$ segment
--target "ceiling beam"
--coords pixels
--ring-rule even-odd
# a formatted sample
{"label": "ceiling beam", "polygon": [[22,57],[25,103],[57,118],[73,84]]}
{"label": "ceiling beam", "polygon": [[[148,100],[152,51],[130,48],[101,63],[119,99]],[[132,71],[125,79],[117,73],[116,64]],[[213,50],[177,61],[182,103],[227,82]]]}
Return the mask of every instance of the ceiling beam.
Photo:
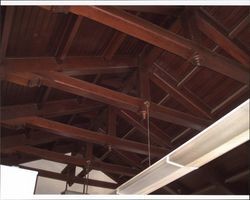
{"label": "ceiling beam", "polygon": [[150,74],[150,80],[156,84],[156,85],[162,89],[171,96],[175,98],[175,100],[179,102],[181,104],[187,109],[193,113],[195,113],[199,115],[200,116],[210,119],[212,118],[210,114],[210,110],[208,110],[206,106],[205,106],[196,99],[193,95],[183,88],[178,88],[176,85],[172,84],[170,80],[167,79],[169,78],[163,74],[165,73],[160,73],[154,72]]}
{"label": "ceiling beam", "polygon": [[53,142],[62,139],[63,139],[63,137],[56,135],[44,132],[36,131],[36,132],[34,131],[30,133],[28,137],[23,134],[9,136],[3,137],[1,139],[1,153],[9,153],[14,152],[16,146],[30,145],[32,146]]}
{"label": "ceiling beam", "polygon": [[69,57],[65,58],[64,62],[59,65],[54,57],[38,58],[5,58],[0,66],[0,74],[7,72],[42,72],[55,71],[59,71],[72,76],[85,75],[108,73],[122,73],[129,72],[131,69],[136,68],[137,60],[136,58],[125,56],[115,56],[109,61],[105,60],[101,57],[97,57],[93,56],[94,57]]}
{"label": "ceiling beam", "polygon": [[[28,73],[15,73],[17,74],[10,73],[6,73],[5,79],[12,82],[19,84],[24,85],[34,86],[45,85],[74,94],[95,100],[117,107],[135,112],[138,112],[145,109],[144,100],[139,98],[127,95],[123,93],[111,90],[88,82],[70,77],[58,72],[53,72],[41,73],[40,71],[39,75],[40,76]],[[156,104],[151,102],[149,109],[150,116],[155,118],[186,127],[195,128],[193,129],[202,130],[208,126],[212,122],[209,120],[203,119],[192,115],[169,108],[162,106]]]}
{"label": "ceiling beam", "polygon": [[[0,53],[0,64],[6,55],[7,47],[8,47],[8,43],[10,35],[13,22],[14,15],[15,9],[15,7],[13,6],[6,6],[5,9],[6,9],[5,12],[4,22],[3,29],[1,35]],[[2,14],[1,16],[3,17]]]}
{"label": "ceiling beam", "polygon": [[44,103],[42,108],[40,109],[39,110],[37,104],[33,103],[29,104],[17,105],[6,106],[0,107],[1,116],[1,120],[12,119],[20,117],[34,116],[49,117],[54,117],[79,113],[89,112],[94,110],[98,110],[104,106],[98,102],[95,102],[90,100],[84,99],[83,102],[79,103],[76,99],[66,99],[64,100],[49,101],[45,103]]}
{"label": "ceiling beam", "polygon": [[115,111],[113,107],[111,106],[109,106],[108,109],[107,124],[107,133],[111,135],[112,136],[116,136],[117,128],[117,116]]}
{"label": "ceiling beam", "polygon": [[86,6],[82,7],[78,6],[73,6],[68,9],[73,13],[84,16],[93,20],[111,27],[115,29],[142,40],[169,51],[173,53],[177,53],[182,57],[186,58],[190,57],[192,53],[189,51],[193,48],[186,42],[189,40],[184,40],[180,37],[153,24],[134,15],[121,10],[114,7],[110,7],[106,6],[105,7],[91,6]]}
{"label": "ceiling beam", "polygon": [[81,178],[74,176],[69,176],[58,173],[45,170],[39,169],[34,168],[25,166],[19,165],[19,167],[24,169],[36,171],[38,172],[38,176],[43,177],[50,178],[63,181],[71,181],[75,183],[81,184],[85,184],[88,183],[88,185],[98,187],[104,188],[115,189],[118,187],[118,184],[114,183],[106,182],[98,180],[90,179],[86,180],[85,178]]}
{"label": "ceiling beam", "polygon": [[[59,89],[72,93],[80,95],[115,106],[135,112],[140,111],[144,106],[144,102],[142,99],[126,95],[122,93],[110,90],[97,85],[75,79],[71,78],[72,77],[63,76],[59,73],[54,73],[48,77],[50,80],[54,78],[52,85]],[[149,110],[150,112],[150,116],[173,123],[201,130],[209,124],[209,121],[198,118],[188,114],[184,113],[168,108],[155,104],[151,102]]]}
{"label": "ceiling beam", "polygon": [[[82,21],[83,17],[81,16],[77,16],[77,17],[75,20],[72,15],[71,17],[69,14],[69,20],[65,27],[64,32],[62,36],[60,45],[57,51],[57,58],[59,61],[63,61],[67,56],[73,41],[78,31]],[[71,23],[69,22],[73,21],[73,25],[71,28]],[[69,31],[70,28],[70,33]]]}
{"label": "ceiling beam", "polygon": [[186,59],[188,59],[198,53],[200,60],[200,65],[208,68],[225,75],[229,77],[244,83],[249,84],[249,72],[240,64],[231,59],[212,53],[211,51],[202,47],[198,44],[173,33],[147,21],[126,12],[113,7],[109,7],[87,6],[83,7],[77,6],[73,6],[68,9],[74,14],[81,15],[111,27],[132,36],[168,51],[172,53],[176,54]]}
{"label": "ceiling beam", "polygon": [[[114,148],[126,151],[148,155],[148,149],[147,145],[142,143],[136,142],[129,140],[122,139],[112,136],[84,129],[79,128],[65,124],[54,121],[49,120],[38,117],[25,117],[23,118],[17,118],[17,119],[1,121],[1,125],[11,128],[20,128],[20,126],[26,126],[43,130],[58,135],[82,141],[87,142],[93,143],[101,145],[110,145]],[[162,157],[162,156],[166,155],[167,151],[166,149],[152,146],[151,151],[152,156]]]}
{"label": "ceiling beam", "polygon": [[[130,124],[136,128],[137,130],[141,132],[147,136],[148,132],[147,131],[146,120],[142,121],[141,117],[132,112],[123,110],[119,110],[121,111],[117,111],[117,113],[120,117],[124,119]],[[169,139],[165,133],[163,132],[158,128],[151,122],[150,123],[150,128],[151,138],[155,143],[167,148],[171,149],[172,147],[172,146]]]}
{"label": "ceiling beam", "polygon": [[137,6],[116,6],[116,8],[121,9],[128,11],[132,11],[146,13],[150,13],[162,15],[175,16],[177,16],[180,11],[183,10],[183,7],[179,7],[163,6],[141,6],[135,5]]}
{"label": "ceiling beam", "polygon": [[228,35],[229,38],[232,39],[234,38],[241,33],[244,29],[248,27],[250,18],[250,15],[249,14],[234,28]]}
{"label": "ceiling beam", "polygon": [[[34,147],[26,146],[19,146],[21,147],[16,147],[16,152],[22,153],[40,158],[57,162],[62,163],[83,167],[88,165],[86,160],[84,158],[80,158],[72,156],[68,156],[63,154]],[[128,176],[132,176],[136,175],[139,171],[130,168],[118,165],[95,161],[91,163],[91,168],[94,169],[116,174],[120,174]]]}
{"label": "ceiling beam", "polygon": [[111,60],[112,58],[115,54],[121,45],[124,41],[126,39],[127,35],[118,31],[116,31],[113,36],[111,40],[105,50],[103,54],[103,57],[107,60]]}
{"label": "ceiling beam", "polygon": [[224,181],[224,183],[229,184],[229,183],[233,183],[245,178],[247,179],[248,176],[249,178],[250,171],[249,169],[245,169],[247,170],[244,170],[229,177]]}
{"label": "ceiling beam", "polygon": [[140,61],[138,71],[138,80],[139,88],[138,86],[139,92],[139,96],[143,99],[148,100],[146,101],[150,101],[151,97],[150,88],[149,75],[148,71],[145,66],[142,65],[142,61]]}
{"label": "ceiling beam", "polygon": [[223,26],[204,10],[199,10],[196,14],[196,23],[198,27],[205,35],[211,39],[216,43],[228,53],[248,68],[250,68],[250,59],[248,53],[243,50],[230,38],[227,36],[227,32]]}

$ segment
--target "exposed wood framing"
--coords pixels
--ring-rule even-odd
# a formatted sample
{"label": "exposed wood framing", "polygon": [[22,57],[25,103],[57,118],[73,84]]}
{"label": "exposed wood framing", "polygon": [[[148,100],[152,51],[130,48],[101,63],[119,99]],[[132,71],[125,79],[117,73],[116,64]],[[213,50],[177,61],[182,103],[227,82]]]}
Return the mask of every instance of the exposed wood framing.
{"label": "exposed wood framing", "polygon": [[249,169],[247,169],[245,170],[235,174],[230,177],[228,177],[225,181],[225,183],[233,183],[238,181],[242,179],[242,178],[246,178],[249,177],[250,171]]}
{"label": "exposed wood framing", "polygon": [[227,36],[227,32],[224,27],[220,24],[211,16],[206,12],[203,10],[198,11],[196,17],[197,24],[200,30],[208,37],[214,41],[222,48],[227,52],[233,57],[243,64],[246,68],[250,69],[250,61],[249,54],[240,48],[232,39]]}
{"label": "exposed wood framing", "polygon": [[176,8],[177,7],[172,7],[156,6],[141,6],[135,5],[137,6],[117,6],[118,9],[122,9],[128,11],[132,11],[146,13],[150,13],[164,15],[172,16],[176,16],[177,13],[183,9],[182,7]]}
{"label": "exposed wood framing", "polygon": [[45,103],[41,109],[38,109],[37,105],[35,103],[31,104],[17,105],[6,106],[0,107],[1,117],[2,120],[18,118],[19,117],[35,116],[48,117],[54,117],[73,114],[87,112],[95,110],[97,110],[103,107],[103,105],[97,102],[92,101],[88,100],[85,100],[81,103],[78,102],[77,99],[67,99],[65,100],[49,101]]}
{"label": "exposed wood framing", "polygon": [[[130,96],[122,93],[118,92],[84,81],[67,76],[57,72],[49,72],[45,73],[39,73],[39,77],[33,74],[26,73],[28,74],[18,73],[15,74],[11,73],[6,73],[5,79],[12,82],[23,85],[30,86],[41,85],[45,85],[74,94],[96,100],[117,107],[129,110],[134,112],[138,112],[144,109],[146,109],[143,100],[139,98]],[[202,119],[189,114],[178,111],[162,106],[156,104],[151,102],[149,110],[150,110],[150,116],[155,118],[186,127],[190,127],[196,129],[201,130],[208,126],[211,122],[210,120]]]}
{"label": "exposed wood framing", "polygon": [[[22,153],[34,156],[40,158],[49,160],[62,163],[69,164],[82,167],[87,165],[86,159],[82,158],[78,158],[73,156],[69,156],[59,153],[55,152],[28,146],[21,146],[16,148],[16,151]],[[133,176],[138,173],[138,171],[127,167],[102,162],[98,162],[96,161],[91,164],[92,169],[99,170],[111,173],[117,174],[121,174],[129,176]]]}
{"label": "exposed wood framing", "polygon": [[127,36],[126,34],[119,32],[115,32],[114,35],[111,40],[108,46],[105,50],[103,54],[103,57],[107,60],[111,60],[113,56],[114,56],[116,52],[119,48]]}
{"label": "exposed wood framing", "polygon": [[41,87],[40,90],[40,92],[41,90],[40,95],[37,101],[37,105],[40,110],[44,105],[44,104],[47,100],[52,89],[51,87],[43,86],[45,87]]}
{"label": "exposed wood framing", "polygon": [[27,145],[35,146],[36,145],[43,144],[55,141],[64,139],[63,137],[56,135],[39,131],[34,132],[34,131],[28,135],[30,136],[28,137],[27,137],[23,134],[16,135],[12,136],[8,136],[3,138],[1,138],[1,153],[10,153],[15,151],[15,147]]}
{"label": "exposed wood framing", "polygon": [[113,136],[116,136],[116,130],[117,124],[116,126],[117,120],[116,120],[117,118],[116,113],[113,107],[111,106],[109,106],[108,109],[108,115],[107,120],[108,118],[107,127],[107,133]]}
{"label": "exposed wood framing", "polygon": [[[121,110],[122,111],[117,111],[118,115],[124,119],[138,130],[143,133],[147,136],[147,129],[146,122],[141,120],[141,117],[138,115],[134,114],[134,113],[129,111]],[[171,150],[172,146],[168,137],[167,134],[166,134],[157,127],[154,123],[150,122],[150,131],[152,139],[154,142],[164,147],[170,148]]]}
{"label": "exposed wood framing", "polygon": [[193,95],[184,88],[177,87],[177,86],[171,83],[165,75],[164,77],[164,73],[159,73],[153,72],[150,76],[150,80],[152,81],[158,86],[166,92],[173,97],[186,108],[193,113],[197,113],[200,116],[205,117],[211,119],[210,110],[202,103],[195,98],[194,95]]}
{"label": "exposed wood framing", "polygon": [[109,61],[105,61],[102,57],[67,57],[62,64],[57,64],[55,57],[43,58],[8,58],[4,59],[2,64],[0,66],[0,74],[3,74],[5,72],[38,72],[59,71],[69,75],[75,76],[82,75],[86,75],[102,73],[120,73],[127,72],[132,69],[137,67],[137,59],[132,57],[124,56],[126,57],[119,56],[115,57]]}
{"label": "exposed wood framing", "polygon": [[186,59],[190,59],[195,52],[197,52],[201,58],[200,61],[200,65],[207,67],[217,72],[221,73],[234,79],[244,83],[249,84],[249,72],[241,65],[233,60],[226,58],[216,54],[213,54],[210,50],[203,48],[196,43],[193,42],[155,25],[149,22],[132,15],[124,11],[122,11],[113,7],[105,7],[91,6],[87,7],[73,6],[68,9],[75,14],[84,16],[96,21],[104,24],[132,36],[142,40],[178,55]]}
{"label": "exposed wood framing", "polygon": [[[82,21],[83,17],[82,16],[78,16],[75,21],[75,19],[73,19],[73,16],[69,16],[69,19],[64,30],[64,34],[63,34],[61,39],[61,43],[57,51],[57,58],[59,61],[63,61],[67,56],[73,41],[78,31]],[[73,21],[73,27],[70,27],[71,23],[69,22]],[[70,33],[69,31],[68,29],[70,29]]]}
{"label": "exposed wood framing", "polygon": [[[93,143],[101,145],[110,145],[114,148],[126,151],[147,155],[148,153],[147,145],[129,140],[122,139],[112,136],[84,129],[79,128],[61,123],[45,119],[38,117],[25,117],[23,118],[19,118],[11,120],[6,120],[1,122],[2,125],[12,128],[20,128],[20,126],[24,125],[35,128],[43,130],[62,136],[82,141],[87,142]],[[163,156],[167,153],[167,149],[151,146],[151,152],[152,156],[159,156],[159,157]]]}
{"label": "exposed wood framing", "polygon": [[67,176],[62,174],[49,171],[40,169],[33,168],[25,166],[19,165],[20,168],[36,171],[38,172],[38,176],[43,177],[50,178],[63,181],[72,181],[75,183],[82,184],[86,184],[87,181],[88,183],[88,185],[98,187],[104,188],[115,189],[118,187],[118,184],[114,183],[107,182],[91,179],[86,180],[85,178],[81,178],[74,176]]}
{"label": "exposed wood framing", "polygon": [[[0,64],[6,55],[7,47],[8,47],[8,43],[10,35],[11,29],[12,26],[15,8],[12,6],[7,6],[6,8],[6,12],[4,20],[3,30],[1,36],[0,54]],[[2,14],[1,15],[2,17]]]}

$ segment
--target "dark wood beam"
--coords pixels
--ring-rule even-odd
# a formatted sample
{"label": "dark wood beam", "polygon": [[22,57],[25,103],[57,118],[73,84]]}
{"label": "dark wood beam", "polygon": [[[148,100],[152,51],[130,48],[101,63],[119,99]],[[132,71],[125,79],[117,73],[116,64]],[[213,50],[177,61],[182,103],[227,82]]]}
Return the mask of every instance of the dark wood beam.
{"label": "dark wood beam", "polygon": [[[67,56],[73,41],[78,31],[82,21],[83,17],[81,16],[77,16],[77,18],[73,20],[73,25],[71,28],[70,24],[71,26],[70,22],[72,21],[73,16],[69,16],[69,21],[66,25],[64,32],[64,34],[62,36],[61,43],[57,53],[57,58],[59,61],[63,61]],[[69,31],[68,29],[70,29],[70,33]]]}
{"label": "dark wood beam", "polygon": [[198,190],[193,193],[195,195],[203,195],[208,193],[206,192],[209,192],[217,187],[214,185],[209,185],[207,186],[202,188]]}
{"label": "dark wood beam", "polygon": [[250,18],[250,15],[249,14],[233,29],[228,35],[228,37],[231,39],[235,38],[237,35],[241,33],[244,29],[248,27]]}
{"label": "dark wood beam", "polygon": [[[118,113],[118,115],[124,119],[138,130],[147,136],[147,126],[145,120],[143,122],[142,119],[140,116],[133,113],[129,111],[121,110],[116,112]],[[167,135],[158,128],[151,122],[150,124],[150,128],[151,138],[155,143],[167,148],[171,149],[172,147],[172,146]]]}
{"label": "dark wood beam", "polygon": [[164,29],[153,24],[147,21],[120,10],[113,7],[105,7],[91,6],[87,7],[73,6],[69,8],[70,12],[87,17],[100,23],[104,24],[127,34],[147,42],[151,44],[178,55],[186,59],[188,59],[198,53],[200,60],[200,65],[208,68],[225,75],[229,77],[244,83],[249,84],[249,72],[240,64],[231,59],[212,53],[211,51],[202,47],[198,44],[184,38]]}
{"label": "dark wood beam", "polygon": [[238,181],[244,178],[245,178],[249,177],[250,173],[250,170],[249,169],[245,169],[247,170],[244,170],[231,176],[227,178],[227,179],[223,182],[227,184],[228,183],[233,183]]}
{"label": "dark wood beam", "polygon": [[130,165],[133,167],[136,167],[140,169],[144,169],[141,167],[140,160],[140,156],[139,158],[136,154],[132,154],[124,151],[120,151],[113,149],[112,148],[112,153],[114,153],[120,157],[124,160]]}
{"label": "dark wood beam", "polygon": [[[49,86],[71,93],[89,98],[106,103],[113,106],[125,109],[135,112],[137,112],[142,109],[145,109],[144,102],[142,99],[134,97],[118,92],[98,86],[94,84],[84,81],[72,78],[59,73],[45,73],[41,74],[43,79],[42,82]],[[208,126],[210,122],[207,120],[201,119],[185,113],[179,111],[155,104],[151,102],[149,110],[150,110],[150,116],[159,119],[184,126],[185,126],[200,130]]]}
{"label": "dark wood beam", "polygon": [[103,57],[107,60],[111,60],[113,56],[114,56],[116,52],[119,48],[125,39],[127,35],[123,33],[117,31],[117,32],[114,33],[114,35],[106,48],[103,54]]}
{"label": "dark wood beam", "polygon": [[190,51],[192,48],[187,42],[180,37],[169,32],[153,24],[134,15],[121,10],[114,7],[109,7],[87,6],[83,7],[75,6],[70,7],[70,11],[78,15],[81,15],[104,24],[127,34],[137,38],[145,41],[154,45],[175,53],[177,53],[186,59],[189,56],[191,56]]}
{"label": "dark wood beam", "polygon": [[137,6],[117,6],[118,9],[122,9],[128,11],[132,11],[146,13],[150,13],[164,15],[173,16],[177,16],[180,11],[183,10],[183,7],[179,7],[163,6],[141,6],[135,5]]}
{"label": "dark wood beam", "polygon": [[51,87],[43,86],[45,87],[41,87],[40,90],[40,95],[37,101],[37,105],[40,110],[44,105],[44,104],[47,100],[52,89]]}
{"label": "dark wood beam", "polygon": [[243,65],[249,69],[250,67],[250,59],[248,53],[243,50],[230,38],[227,36],[227,32],[223,26],[216,21],[213,17],[203,10],[199,10],[197,13],[196,18],[197,24],[200,30],[208,37],[214,41],[222,48],[233,57],[243,64]]}
{"label": "dark wood beam", "polygon": [[[139,89],[139,96],[143,99],[148,100],[146,101],[150,101],[150,89],[149,74],[147,68],[140,63],[139,64],[138,73]],[[141,60],[140,62],[142,62]]]}
{"label": "dark wood beam", "polygon": [[36,171],[38,172],[38,176],[43,177],[50,178],[63,181],[67,181],[71,180],[75,183],[81,184],[85,184],[88,183],[88,185],[98,187],[104,188],[115,189],[118,187],[118,184],[114,183],[107,182],[91,179],[86,180],[85,178],[81,178],[74,176],[68,176],[58,173],[53,172],[40,169],[33,168],[31,167],[23,166],[19,165],[19,167],[24,169]]}
{"label": "dark wood beam", "polygon": [[[38,117],[25,117],[23,118],[17,118],[17,119],[1,121],[1,124],[10,128],[19,128],[23,125],[30,127],[39,129],[47,131],[52,133],[58,135],[82,141],[87,142],[93,143],[101,145],[110,145],[114,148],[126,151],[147,155],[148,153],[147,145],[129,140],[122,139],[112,136],[84,129],[79,128],[61,123],[45,119]],[[151,146],[151,155],[162,157],[167,153],[167,149]]]}
{"label": "dark wood beam", "polygon": [[3,137],[1,139],[1,153],[9,153],[14,152],[16,146],[30,145],[33,146],[47,143],[52,142],[63,139],[63,137],[56,135],[55,135],[48,133],[38,131],[34,132],[34,131],[29,134],[29,137],[28,137],[23,134],[16,135]]}
{"label": "dark wood beam", "polygon": [[[31,155],[36,157],[53,161],[62,163],[69,164],[82,167],[87,166],[87,161],[83,158],[78,158],[73,156],[69,156],[55,152],[28,146],[21,146],[16,148],[17,152],[26,154]],[[133,176],[138,173],[138,171],[127,167],[102,162],[98,162],[96,161],[92,163],[91,164],[91,168],[94,169],[116,174],[122,174],[128,176]]]}
{"label": "dark wood beam", "polygon": [[107,120],[108,118],[107,125],[107,133],[111,135],[112,136],[116,136],[117,118],[116,113],[113,107],[111,106],[109,106],[108,109],[108,115]]}
{"label": "dark wood beam", "polygon": [[249,87],[246,85],[243,86],[238,90],[222,102],[214,108],[213,108],[211,112],[213,115],[214,116],[218,116],[218,114],[220,114],[227,106],[232,104],[233,102],[237,100],[244,95],[246,95],[249,99]]}
{"label": "dark wood beam", "polygon": [[[0,64],[6,55],[7,48],[12,26],[14,16],[15,8],[14,6],[8,6],[4,7],[6,8],[4,20],[4,23],[2,32],[1,37],[0,54]],[[1,15],[3,18],[2,14]]]}
{"label": "dark wood beam", "polygon": [[226,194],[228,194],[233,195],[234,193],[228,188],[224,182],[224,181],[220,174],[219,173],[214,171],[214,169],[206,168],[202,167],[204,168],[199,169],[199,172],[208,177],[208,181],[209,181],[214,185],[218,187]]}
{"label": "dark wood beam", "polygon": [[189,36],[189,38],[193,41],[198,42],[196,43],[200,43],[202,42],[201,37],[201,33],[197,26],[197,22],[195,8],[193,11],[192,8],[187,8],[185,11],[183,17],[182,15],[183,24],[182,29],[187,29]]}
{"label": "dark wood beam", "polygon": [[[28,73],[25,74],[21,73],[6,73],[4,79],[18,84],[29,86],[34,86],[45,85],[61,90],[74,94],[96,100],[117,107],[129,110],[134,112],[138,112],[145,108],[143,99],[137,98],[99,86],[88,82],[70,77],[57,72],[53,72],[41,73],[40,71],[39,75],[40,76]],[[185,113],[169,108],[162,106],[156,104],[151,102],[149,108],[150,112],[150,116],[155,118],[179,125],[193,128],[199,130],[201,130],[208,126],[211,122],[211,121],[204,119],[199,118],[189,114]]]}
{"label": "dark wood beam", "polygon": [[173,97],[174,97],[176,101],[177,101],[190,111],[193,113],[197,114],[202,117],[204,117],[210,119],[212,118],[210,114],[210,110],[199,101],[190,93],[184,88],[179,88],[175,85],[171,83],[171,79],[170,81],[167,76],[162,73],[161,73],[154,72],[150,74],[150,80],[154,82],[155,84],[166,92]]}
{"label": "dark wood beam", "polygon": [[72,76],[84,75],[108,73],[120,73],[129,72],[131,69],[136,68],[137,60],[134,58],[126,56],[126,57],[119,56],[115,56],[109,61],[103,59],[102,57],[67,57],[62,64],[57,64],[55,57],[41,58],[8,58],[4,59],[2,64],[0,66],[0,72],[1,76],[4,72],[38,72],[59,71]]}
{"label": "dark wood beam", "polygon": [[15,105],[0,107],[1,116],[1,120],[12,119],[20,117],[34,116],[49,117],[49,118],[54,117],[79,113],[89,112],[90,111],[97,110],[103,107],[103,105],[97,102],[91,101],[86,99],[81,103],[78,102],[77,99],[65,99],[67,100],[63,100],[49,101],[43,104],[43,106],[40,110],[35,103],[31,104]]}

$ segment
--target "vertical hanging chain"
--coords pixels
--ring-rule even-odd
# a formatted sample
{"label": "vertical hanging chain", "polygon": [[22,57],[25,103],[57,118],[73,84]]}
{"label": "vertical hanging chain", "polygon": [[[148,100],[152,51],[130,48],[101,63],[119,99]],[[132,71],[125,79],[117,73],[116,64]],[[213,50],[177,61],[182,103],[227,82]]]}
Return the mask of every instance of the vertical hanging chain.
{"label": "vertical hanging chain", "polygon": [[[85,194],[85,188],[86,182],[86,178],[85,179],[83,186],[83,194]],[[85,168],[85,174],[86,174],[87,170],[86,172],[86,166]],[[87,176],[85,175],[85,177]]]}
{"label": "vertical hanging chain", "polygon": [[90,160],[88,160],[87,163],[87,165],[85,169],[85,179],[83,187],[83,194],[87,194],[88,190],[88,184],[90,167]]}
{"label": "vertical hanging chain", "polygon": [[150,167],[151,164],[151,147],[150,132],[150,120],[149,116],[150,118],[149,111],[150,103],[149,101],[145,101],[144,104],[146,107],[147,124],[147,128],[148,144],[148,163]]}
{"label": "vertical hanging chain", "polygon": [[88,192],[88,185],[89,175],[90,169],[89,171],[90,167],[90,160],[88,160],[87,163],[87,168],[86,181],[86,190],[85,194],[89,193]]}

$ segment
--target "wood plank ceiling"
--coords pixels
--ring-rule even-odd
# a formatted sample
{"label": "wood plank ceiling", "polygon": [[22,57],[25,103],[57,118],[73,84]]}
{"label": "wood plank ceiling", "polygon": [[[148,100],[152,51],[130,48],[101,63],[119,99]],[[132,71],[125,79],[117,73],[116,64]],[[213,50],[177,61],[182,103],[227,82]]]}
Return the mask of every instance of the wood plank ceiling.
{"label": "wood plank ceiling", "polygon": [[[1,7],[2,16],[1,59],[0,69],[1,85],[1,164],[16,165],[41,158],[67,164],[62,174],[41,170],[38,175],[66,181],[71,185],[75,183],[84,183],[85,169],[88,167],[102,171],[116,181],[118,185],[90,179],[88,184],[100,187],[115,188],[147,167],[148,160],[147,137],[147,122],[142,116],[146,109],[145,101],[149,104],[152,163],[156,161],[195,135],[244,101],[249,98],[249,50],[250,44],[249,33],[249,7],[166,7],[125,6],[117,7],[81,6],[65,7]],[[249,194],[248,184],[249,166],[247,153],[249,149],[249,142],[215,160],[196,171],[154,192],[154,194]],[[83,167],[83,171],[76,175],[74,169],[77,166]],[[63,155],[70,152],[71,156]]]}

